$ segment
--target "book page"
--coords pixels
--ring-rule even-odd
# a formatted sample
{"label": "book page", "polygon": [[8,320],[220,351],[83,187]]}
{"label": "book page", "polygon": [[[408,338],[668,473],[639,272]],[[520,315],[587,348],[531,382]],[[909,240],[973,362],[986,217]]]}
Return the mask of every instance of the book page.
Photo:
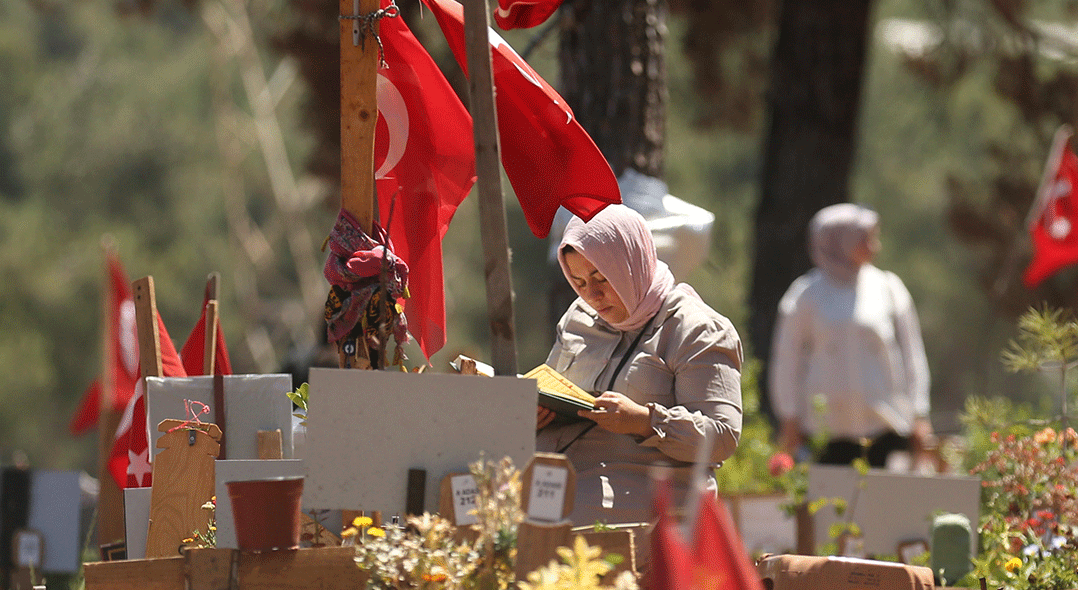
{"label": "book page", "polygon": [[535,379],[540,390],[550,393],[559,394],[584,401],[589,404],[594,404],[596,398],[545,364],[542,364],[525,374],[524,378]]}

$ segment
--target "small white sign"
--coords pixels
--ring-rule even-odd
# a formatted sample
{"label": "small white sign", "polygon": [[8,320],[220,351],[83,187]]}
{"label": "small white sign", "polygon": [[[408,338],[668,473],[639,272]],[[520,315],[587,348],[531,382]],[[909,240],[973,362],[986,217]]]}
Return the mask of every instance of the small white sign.
{"label": "small white sign", "polygon": [[469,474],[453,476],[450,478],[453,502],[454,515],[457,526],[465,526],[477,524],[477,517],[474,512],[477,507],[478,488],[473,476]]}
{"label": "small white sign", "polygon": [[557,522],[563,520],[568,472],[567,468],[544,465],[535,465],[532,476],[528,510],[528,517],[537,520],[551,522]]}
{"label": "small white sign", "polygon": [[14,540],[15,554],[15,563],[18,567],[25,568],[40,568],[42,564],[43,548],[43,540],[40,532],[28,530],[24,530],[17,533]]}

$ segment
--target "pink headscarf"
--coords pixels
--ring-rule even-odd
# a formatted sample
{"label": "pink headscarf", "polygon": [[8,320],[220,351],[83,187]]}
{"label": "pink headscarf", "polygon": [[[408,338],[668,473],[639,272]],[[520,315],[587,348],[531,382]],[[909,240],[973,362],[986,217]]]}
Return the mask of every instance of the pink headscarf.
{"label": "pink headscarf", "polygon": [[823,208],[814,215],[809,226],[810,256],[815,266],[834,280],[841,283],[852,283],[857,276],[861,266],[853,257],[853,253],[879,223],[879,217],[876,212],[862,206],[849,203],[840,203]]}
{"label": "pink headscarf", "polygon": [[579,292],[571,278],[562,250],[566,246],[570,246],[593,264],[606,279],[625,305],[629,314],[625,320],[612,326],[618,330],[633,331],[642,327],[660,308],[666,296],[675,285],[675,280],[667,265],[657,258],[652,236],[640,214],[624,205],[609,205],[586,223],[574,216],[566,226],[558,252],[558,259],[567,281]]}

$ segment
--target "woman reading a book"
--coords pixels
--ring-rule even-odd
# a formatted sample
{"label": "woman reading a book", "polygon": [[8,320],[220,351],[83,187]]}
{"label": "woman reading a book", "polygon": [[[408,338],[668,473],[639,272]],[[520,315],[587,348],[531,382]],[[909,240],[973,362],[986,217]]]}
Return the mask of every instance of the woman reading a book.
{"label": "woman reading a book", "polygon": [[[538,412],[537,449],[567,454],[577,474],[577,494],[571,519],[575,524],[644,522],[651,519],[650,466],[658,464],[670,466],[675,505],[680,505],[690,485],[690,476],[697,451],[709,438],[713,444],[706,458],[713,468],[732,455],[738,443],[742,422],[740,373],[743,356],[740,338],[729,320],[708,306],[688,284],[677,284],[665,263],[657,260],[653,241],[642,217],[627,206],[610,205],[586,223],[575,217],[566,228],[557,254],[563,273],[578,295],[558,324],[555,343],[545,363],[597,398],[594,409],[578,411],[578,420],[566,421],[540,405]],[[708,469],[708,483],[714,490],[715,482]]]}

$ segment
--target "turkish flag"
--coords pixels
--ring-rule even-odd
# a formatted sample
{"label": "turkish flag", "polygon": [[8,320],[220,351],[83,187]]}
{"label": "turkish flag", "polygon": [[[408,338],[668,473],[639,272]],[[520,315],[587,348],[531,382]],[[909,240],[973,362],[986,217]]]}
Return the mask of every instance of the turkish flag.
{"label": "turkish flag", "polygon": [[[128,403],[117,427],[116,434],[107,466],[117,484],[121,488],[150,486],[152,470],[150,462],[149,439],[149,428],[145,402],[145,379],[138,379],[134,394]],[[164,377],[187,377],[182,362],[159,314],[157,320],[160,341],[163,372]]]}
{"label": "turkish flag", "polygon": [[559,8],[563,0],[540,0],[536,1],[516,0],[499,0],[493,15],[498,26],[504,30],[533,27],[543,23]]}
{"label": "turkish flag", "polygon": [[[519,201],[531,231],[538,237],[546,238],[559,205],[586,221],[608,204],[621,202],[620,191],[614,173],[594,142],[577,121],[562,97],[517,54],[494,30],[488,27],[491,50],[502,164]],[[460,66],[467,73],[462,6],[454,0],[423,0],[434,14]]]}
{"label": "turkish flag", "polygon": [[711,491],[701,490],[701,498],[693,536],[692,554],[694,563],[694,587],[718,590],[763,590],[763,586],[740,537],[735,524],[725,505]]}
{"label": "turkish flag", "polygon": [[[206,327],[206,311],[209,300],[208,293],[203,301],[202,313],[181,349],[180,356],[185,373],[189,376],[204,375]],[[214,367],[215,374],[232,375],[232,369],[223,333],[220,326],[219,315],[216,319]]]}
{"label": "turkish flag", "polygon": [[670,484],[668,479],[654,480],[653,511],[657,520],[650,534],[650,564],[648,568],[648,582],[646,587],[650,590],[681,590],[691,588],[693,577],[693,557],[669,512],[670,494]]}
{"label": "turkish flag", "polygon": [[[108,289],[103,293],[106,298],[105,307],[107,370],[111,371],[111,381],[113,389],[109,394],[111,410],[122,412],[134,394],[139,375],[138,368],[138,352],[134,305],[130,283],[119,260],[113,252],[108,252],[107,259]],[[101,379],[95,379],[87,389],[69,425],[70,433],[77,435],[82,434],[98,423],[102,391]]]}
{"label": "turkish flag", "polygon": [[405,311],[410,331],[428,359],[447,342],[441,243],[456,209],[469,192],[476,179],[471,117],[433,60],[400,17],[381,20],[380,33],[386,65],[378,71],[377,84],[378,120],[375,137],[376,184],[382,226],[386,227],[395,247],[394,251],[409,267],[409,296],[405,301]]}
{"label": "turkish flag", "polygon": [[1038,194],[1036,205],[1037,211],[1032,217],[1029,229],[1033,246],[1033,257],[1022,278],[1027,288],[1032,289],[1064,267],[1078,263],[1078,198],[1075,193],[1078,182],[1078,159],[1068,145],[1072,134],[1068,126],[1057,132]]}

